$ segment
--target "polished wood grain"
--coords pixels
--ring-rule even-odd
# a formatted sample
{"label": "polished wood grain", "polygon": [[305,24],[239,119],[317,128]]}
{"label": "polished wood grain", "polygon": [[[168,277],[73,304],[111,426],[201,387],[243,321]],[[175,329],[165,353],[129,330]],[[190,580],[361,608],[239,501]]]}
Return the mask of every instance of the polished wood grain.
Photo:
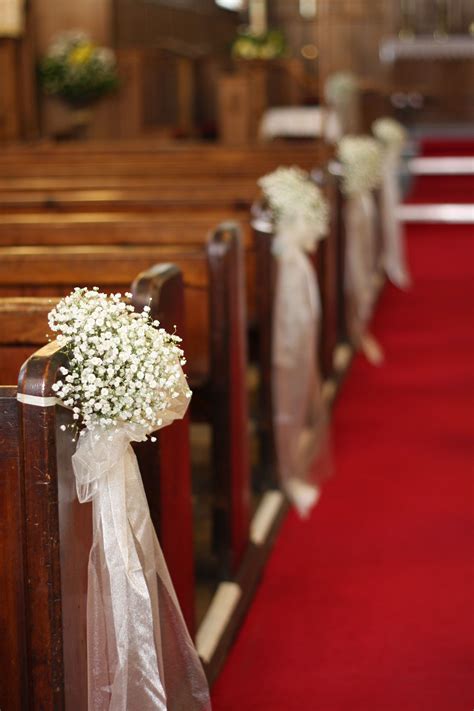
{"label": "polished wood grain", "polygon": [[0,386],[0,578],[1,590],[0,621],[0,662],[1,666],[0,707],[6,711],[22,711],[26,706],[26,623],[24,599],[24,575],[23,571],[24,557],[23,543],[24,539],[24,502],[21,460],[20,422],[19,411],[16,399],[16,387],[8,387]]}

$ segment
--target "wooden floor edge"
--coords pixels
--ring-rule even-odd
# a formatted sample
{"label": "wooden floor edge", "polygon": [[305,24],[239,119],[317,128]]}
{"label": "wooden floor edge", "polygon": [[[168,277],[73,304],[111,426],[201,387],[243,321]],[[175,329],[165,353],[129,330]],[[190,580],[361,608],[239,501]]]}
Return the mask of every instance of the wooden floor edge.
{"label": "wooden floor edge", "polygon": [[[250,529],[250,542],[242,563],[235,580],[221,582],[196,635],[196,645],[210,685],[215,682],[226,660],[228,653],[252,602],[257,587],[279,531],[290,507],[282,492],[276,489],[271,489],[264,494],[252,521]],[[354,353],[353,348],[348,344],[342,344],[344,354],[335,370],[333,378],[326,380],[323,386],[323,395],[329,409],[334,404],[351,364]]]}
{"label": "wooden floor edge", "polygon": [[269,490],[264,494],[252,521],[250,542],[235,581],[221,583],[201,624],[196,636],[196,644],[210,684],[215,681],[224,663],[230,648],[248,610],[275,540],[289,507],[284,495],[279,490]]}

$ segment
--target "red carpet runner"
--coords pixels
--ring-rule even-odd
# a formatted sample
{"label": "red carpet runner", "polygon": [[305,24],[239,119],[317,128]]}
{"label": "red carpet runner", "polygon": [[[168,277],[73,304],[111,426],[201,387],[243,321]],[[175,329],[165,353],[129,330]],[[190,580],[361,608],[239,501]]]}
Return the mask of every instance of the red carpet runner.
{"label": "red carpet runner", "polygon": [[291,514],[284,525],[254,603],[225,668],[214,689],[214,711],[472,711],[474,705],[474,512],[473,508],[474,374],[474,237],[472,226],[414,226],[409,229],[409,253],[415,286],[408,295],[387,287],[373,327],[386,351],[386,364],[378,370],[357,357],[335,412],[335,452],[337,476],[328,483],[321,500],[308,523]]}

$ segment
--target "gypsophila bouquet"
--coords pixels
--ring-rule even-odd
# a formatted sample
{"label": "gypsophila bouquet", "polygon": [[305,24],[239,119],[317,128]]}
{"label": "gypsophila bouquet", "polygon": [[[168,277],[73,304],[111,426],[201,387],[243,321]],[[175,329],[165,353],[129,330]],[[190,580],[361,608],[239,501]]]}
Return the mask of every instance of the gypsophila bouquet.
{"label": "gypsophila bouquet", "polygon": [[373,190],[380,185],[382,174],[382,160],[383,156],[379,141],[369,136],[345,136],[338,142],[337,155],[342,164],[343,170],[343,178],[342,189],[345,194],[361,193]]}
{"label": "gypsophila bouquet", "polygon": [[278,231],[283,232],[292,237],[293,241],[297,241],[299,246],[308,251],[312,251],[317,241],[327,234],[329,221],[329,208],[326,199],[319,188],[312,181],[308,173],[297,167],[281,167],[260,179],[258,183],[272,212],[274,221]]}
{"label": "gypsophila bouquet", "polygon": [[407,139],[407,133],[404,127],[399,122],[392,118],[388,117],[382,117],[373,122],[372,129],[374,135],[385,147],[400,150]]}
{"label": "gypsophila bouquet", "polygon": [[333,106],[348,103],[357,90],[357,78],[350,72],[341,71],[330,75],[325,82],[324,91],[326,102]]}
{"label": "gypsophila bouquet", "polygon": [[[50,330],[57,334],[57,342],[67,350],[69,365],[60,369],[62,379],[53,384],[53,389],[65,406],[72,409],[73,417],[89,430],[108,430],[120,423],[132,423],[152,432],[162,425],[160,413],[169,409],[174,399],[182,394],[179,388],[182,378],[183,352],[178,345],[180,338],[161,329],[158,322],[150,319],[150,307],[146,306],[142,313],[135,312],[133,307],[121,300],[121,294],[106,295],[95,289],[76,288],[71,294],[60,301],[48,316]],[[190,398],[190,390],[185,395]]]}
{"label": "gypsophila bouquet", "polygon": [[71,105],[78,107],[89,105],[103,96],[115,90],[118,86],[118,78],[114,52],[108,48],[99,47],[94,44],[88,35],[80,31],[71,31],[63,33],[54,39],[48,50],[46,55],[41,61],[39,69],[39,77],[44,90],[48,94],[58,96]]}

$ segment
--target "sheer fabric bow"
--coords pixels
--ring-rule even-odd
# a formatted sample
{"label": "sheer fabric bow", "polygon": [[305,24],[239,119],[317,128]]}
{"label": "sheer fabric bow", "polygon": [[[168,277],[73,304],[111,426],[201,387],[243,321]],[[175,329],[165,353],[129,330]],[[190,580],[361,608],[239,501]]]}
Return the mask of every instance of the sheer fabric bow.
{"label": "sheer fabric bow", "polygon": [[[81,434],[73,460],[79,502],[93,501],[93,542],[89,560],[87,619],[89,711],[210,711],[209,692],[202,667],[185,625],[151,519],[138,465],[130,442],[145,440],[148,433],[144,427],[123,423],[110,430],[101,432],[85,431]],[[163,427],[184,416],[189,400],[189,391],[183,374],[179,397],[174,400],[174,408],[158,414]]]}

